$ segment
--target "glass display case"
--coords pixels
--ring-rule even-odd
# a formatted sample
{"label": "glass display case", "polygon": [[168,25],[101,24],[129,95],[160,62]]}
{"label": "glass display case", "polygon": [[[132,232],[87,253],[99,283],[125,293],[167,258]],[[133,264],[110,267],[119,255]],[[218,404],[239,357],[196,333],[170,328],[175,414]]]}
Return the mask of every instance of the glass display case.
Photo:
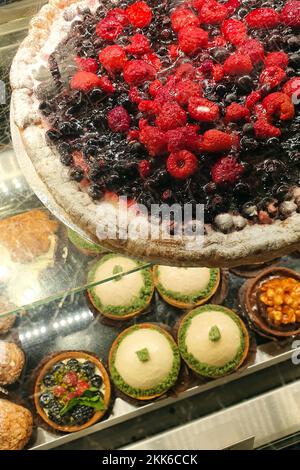
{"label": "glass display case", "polygon": [[[62,432],[43,420],[36,407],[36,385],[42,367],[58,353],[74,351],[86,353],[98,358],[107,369],[111,347],[117,336],[127,328],[145,323],[161,326],[176,338],[179,322],[186,310],[169,304],[156,288],[137,315],[129,315],[122,319],[100,313],[91,294],[98,286],[105,286],[117,299],[122,297],[119,280],[125,278],[140,282],[145,276],[137,277],[137,273],[152,273],[153,265],[139,261],[116,266],[98,279],[90,275],[103,259],[109,259],[108,252],[79,237],[48,211],[30,188],[19,167],[10,141],[9,122],[9,95],[8,74],[10,63],[19,43],[25,35],[28,21],[43,2],[25,1],[0,2],[0,77],[6,87],[0,110],[0,348],[4,343],[13,343],[24,352],[25,362],[14,379],[3,378],[0,366],[0,397],[30,409],[33,417],[33,433],[25,448],[34,449],[167,449],[284,448],[298,443],[300,427],[300,411],[297,398],[300,388],[297,349],[300,345],[294,337],[276,341],[254,329],[241,304],[241,288],[247,281],[249,270],[243,268],[221,269],[219,288],[210,299],[212,303],[221,304],[237,312],[249,328],[250,346],[247,358],[240,369],[222,377],[213,379],[196,377],[183,366],[176,385],[162,395],[151,400],[136,400],[119,391],[112,383],[111,400],[100,420],[74,432]],[[278,266],[300,271],[300,257],[297,252],[270,263],[270,267]],[[131,281],[124,285],[128,289],[133,287]],[[257,275],[261,268],[257,266],[253,270]]]}

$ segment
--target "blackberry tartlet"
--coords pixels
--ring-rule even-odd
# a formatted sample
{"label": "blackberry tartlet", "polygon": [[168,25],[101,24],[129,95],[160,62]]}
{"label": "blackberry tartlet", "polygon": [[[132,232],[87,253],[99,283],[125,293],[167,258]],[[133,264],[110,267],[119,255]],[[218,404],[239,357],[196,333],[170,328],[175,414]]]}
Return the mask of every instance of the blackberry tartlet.
{"label": "blackberry tartlet", "polygon": [[98,421],[106,412],[110,401],[110,383],[108,375],[100,360],[94,356],[80,351],[69,351],[57,354],[44,364],[39,373],[35,384],[34,399],[36,409],[41,418],[50,426],[62,432],[74,432],[92,425]]}
{"label": "blackberry tartlet", "polygon": [[220,279],[220,270],[217,268],[192,268],[161,266],[154,266],[154,278],[156,288],[164,300],[168,303],[176,307],[186,309],[200,305],[208,301],[216,291],[219,285]]}
{"label": "blackberry tartlet", "polygon": [[116,387],[122,392],[130,397],[140,400],[148,400],[153,399],[163,394],[173,386],[177,380],[180,368],[180,356],[177,345],[171,335],[162,328],[152,324],[145,323],[133,326],[123,331],[116,339],[111,348],[109,356],[109,366],[112,379]]}
{"label": "blackberry tartlet", "polygon": [[206,305],[197,308],[188,313],[181,321],[178,333],[178,344],[181,355],[188,366],[199,375],[214,378],[226,375],[239,368],[244,361],[248,353],[249,347],[249,336],[246,327],[239,317],[232,311],[222,306],[212,305]]}
{"label": "blackberry tartlet", "polygon": [[[174,260],[180,265],[224,266],[263,261],[299,247],[300,235],[299,69],[300,0],[242,2],[238,1],[192,0],[187,2],[123,0],[117,7],[114,2],[63,0],[45,5],[31,23],[29,35],[22,45],[12,65],[12,115],[34,167],[58,203],[83,230],[95,237],[99,227],[106,226],[107,218],[99,208],[106,202],[111,202],[111,213],[123,196],[150,209],[155,204],[191,204],[194,221],[202,217],[196,209],[198,203],[204,205],[204,245],[193,251],[176,239],[159,241],[129,236],[125,241],[121,231],[102,243],[126,253],[162,261]],[[171,222],[169,230],[172,236],[175,228]]]}
{"label": "blackberry tartlet", "polygon": [[[93,267],[89,273],[88,280],[88,284],[97,284],[88,289],[88,296],[94,307],[103,315],[116,320],[126,320],[137,315],[146,309],[150,303],[153,295],[154,287],[152,273],[149,268],[143,268],[143,263],[117,254],[107,254],[100,259]],[[111,278],[112,280],[106,281]]]}

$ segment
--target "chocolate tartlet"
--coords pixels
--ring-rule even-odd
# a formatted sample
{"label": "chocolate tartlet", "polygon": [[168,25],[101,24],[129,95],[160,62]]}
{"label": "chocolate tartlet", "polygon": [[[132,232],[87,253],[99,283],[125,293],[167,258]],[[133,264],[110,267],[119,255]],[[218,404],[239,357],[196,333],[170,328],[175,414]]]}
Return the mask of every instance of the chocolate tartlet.
{"label": "chocolate tartlet", "polygon": [[274,267],[262,271],[256,278],[246,283],[241,297],[242,305],[245,309],[256,330],[265,335],[280,338],[286,338],[300,333],[300,276],[297,272],[287,268],[279,267]]}
{"label": "chocolate tartlet", "polygon": [[112,379],[116,387],[122,392],[130,397],[140,400],[148,400],[153,399],[163,394],[173,386],[177,380],[180,368],[180,355],[176,343],[170,334],[165,330],[153,324],[144,323],[133,326],[123,331],[116,339],[111,348],[109,356],[109,366]]}
{"label": "chocolate tartlet", "polygon": [[75,432],[88,427],[100,420],[107,410],[109,404],[111,391],[109,377],[103,365],[97,357],[80,351],[69,351],[57,354],[48,361],[40,370],[35,384],[34,395],[34,401],[36,409],[41,418],[51,427],[63,432]]}
{"label": "chocolate tartlet", "polygon": [[181,355],[186,363],[193,371],[202,376],[214,378],[220,377],[231,373],[240,367],[244,361],[248,353],[249,347],[249,336],[246,327],[240,318],[232,311],[225,307],[216,305],[204,305],[193,310],[183,317],[180,323],[178,334],[178,344]]}

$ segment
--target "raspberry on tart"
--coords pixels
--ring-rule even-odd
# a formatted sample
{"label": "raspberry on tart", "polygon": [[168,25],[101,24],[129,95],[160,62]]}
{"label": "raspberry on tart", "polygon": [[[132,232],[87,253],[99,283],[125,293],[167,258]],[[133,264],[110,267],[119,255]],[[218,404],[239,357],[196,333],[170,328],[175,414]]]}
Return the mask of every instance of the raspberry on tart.
{"label": "raspberry on tart", "polygon": [[[86,203],[95,209],[107,195],[124,196],[147,207],[161,202],[203,204],[206,234],[221,230],[227,237],[244,228],[246,233],[258,226],[273,224],[275,232],[284,219],[298,217],[300,198],[296,188],[300,185],[299,108],[300,81],[299,74],[299,0],[272,0],[266,4],[261,0],[245,3],[238,0],[194,0],[176,5],[166,2],[124,0],[120,7],[109,6],[104,10],[98,0],[84,0],[85,8],[78,8],[75,0],[72,9],[61,4],[52,22],[64,34],[57,37],[41,38],[27,66],[19,53],[12,69],[13,102],[18,126],[23,130],[26,149],[31,149],[30,129],[39,129],[47,147],[45,154],[55,156],[54,160],[41,156],[38,173],[46,180],[52,160],[65,166],[64,182],[69,177],[80,206],[83,194],[88,198]],[[46,81],[37,74],[41,64],[49,72]],[[21,93],[23,103],[29,103],[29,111],[23,113],[18,97]],[[290,214],[285,209],[286,199],[293,204]],[[52,183],[58,193],[65,184]],[[270,214],[266,200],[277,209]],[[18,76],[22,66],[25,78]]]}

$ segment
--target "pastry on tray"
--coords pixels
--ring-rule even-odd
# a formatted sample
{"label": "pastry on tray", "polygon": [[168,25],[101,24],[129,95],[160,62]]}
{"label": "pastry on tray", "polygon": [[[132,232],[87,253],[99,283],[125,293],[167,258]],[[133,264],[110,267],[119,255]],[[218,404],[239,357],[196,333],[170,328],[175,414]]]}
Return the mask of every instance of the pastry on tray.
{"label": "pastry on tray", "polygon": [[78,250],[87,255],[97,255],[102,253],[106,250],[99,245],[88,240],[84,238],[79,235],[73,230],[68,228],[67,233],[68,233],[68,237],[70,241]]}
{"label": "pastry on tray", "polygon": [[111,389],[108,375],[103,365],[97,357],[80,351],[67,351],[57,354],[44,364],[38,374],[35,385],[34,396],[34,400],[36,409],[41,418],[50,426],[60,431],[67,432],[74,432],[90,426],[100,420],[107,410],[110,400]]}
{"label": "pastry on tray", "polygon": [[232,311],[225,307],[217,305],[204,305],[189,312],[180,322],[178,333],[178,344],[181,355],[188,366],[198,375],[207,377],[216,378],[229,374],[238,369],[244,361],[248,353],[249,347],[249,336],[246,327],[240,318]]}
{"label": "pastry on tray", "polygon": [[49,195],[74,223],[96,241],[100,229],[109,227],[109,222],[118,211],[119,196],[126,196],[129,201],[143,204],[149,211],[154,205],[192,204],[193,218],[198,219],[196,204],[203,204],[205,228],[203,244],[192,250],[188,248],[188,237],[175,238],[172,223],[169,237],[160,239],[129,234],[126,239],[120,219],[116,223],[116,232],[100,242],[110,249],[158,263],[191,266],[231,266],[266,261],[298,248],[300,244],[299,129],[299,61],[297,32],[300,24],[299,0],[266,3],[262,0],[254,2],[167,2],[125,0],[119,7],[112,3],[106,6],[96,0],[51,0],[32,20],[27,37],[19,48],[11,68],[12,104],[12,130],[16,152],[24,166],[32,164]]}
{"label": "pastry on tray", "polygon": [[252,280],[246,283],[241,297],[243,306],[256,330],[264,334],[279,338],[284,338],[300,334],[300,276],[297,272],[287,268],[281,267],[273,267],[264,270]]}
{"label": "pastry on tray", "polygon": [[10,257],[13,262],[25,263],[30,262],[41,256],[46,254],[50,250],[51,246],[56,238],[55,233],[58,228],[58,223],[54,220],[49,218],[47,212],[39,209],[36,209],[0,220],[0,243],[1,255],[3,249],[6,249]]}
{"label": "pastry on tray", "polygon": [[4,386],[12,384],[17,381],[20,376],[23,369],[25,360],[25,356],[22,350],[14,343],[0,340],[0,385],[4,385]]}
{"label": "pastry on tray", "polygon": [[220,279],[220,270],[217,268],[193,268],[160,266],[154,266],[154,279],[156,288],[164,300],[168,303],[179,308],[192,308],[208,301],[216,291],[219,285]]}
{"label": "pastry on tray", "polygon": [[3,335],[9,332],[14,325],[14,324],[16,320],[16,315],[8,312],[14,311],[16,307],[7,300],[4,296],[0,296],[0,335]]}
{"label": "pastry on tray", "polygon": [[148,400],[153,399],[163,394],[173,386],[177,380],[180,368],[180,357],[177,345],[171,335],[164,329],[154,324],[142,323],[133,326],[123,331],[115,340],[110,350],[109,357],[109,366],[112,379],[116,387],[122,392],[130,397],[140,400]]}
{"label": "pastry on tray", "polygon": [[30,411],[22,406],[20,406],[5,399],[0,399],[0,450],[22,450],[26,445],[31,437],[33,424],[33,419]]}
{"label": "pastry on tray", "polygon": [[54,266],[58,247],[58,222],[49,217],[49,214],[44,210],[38,209],[34,209],[23,213],[0,220],[0,257],[1,261],[0,280],[5,286],[6,295],[9,301],[19,307],[38,299],[40,296],[40,287],[39,282],[41,273],[49,268]]}
{"label": "pastry on tray", "polygon": [[[125,320],[137,315],[146,309],[149,305],[153,296],[154,286],[151,268],[143,268],[143,263],[121,255],[115,254],[107,254],[100,259],[92,268],[88,276],[88,284],[98,283],[98,284],[88,288],[88,295],[91,302],[97,311],[110,318],[118,320]],[[112,280],[106,280],[112,278]]]}

